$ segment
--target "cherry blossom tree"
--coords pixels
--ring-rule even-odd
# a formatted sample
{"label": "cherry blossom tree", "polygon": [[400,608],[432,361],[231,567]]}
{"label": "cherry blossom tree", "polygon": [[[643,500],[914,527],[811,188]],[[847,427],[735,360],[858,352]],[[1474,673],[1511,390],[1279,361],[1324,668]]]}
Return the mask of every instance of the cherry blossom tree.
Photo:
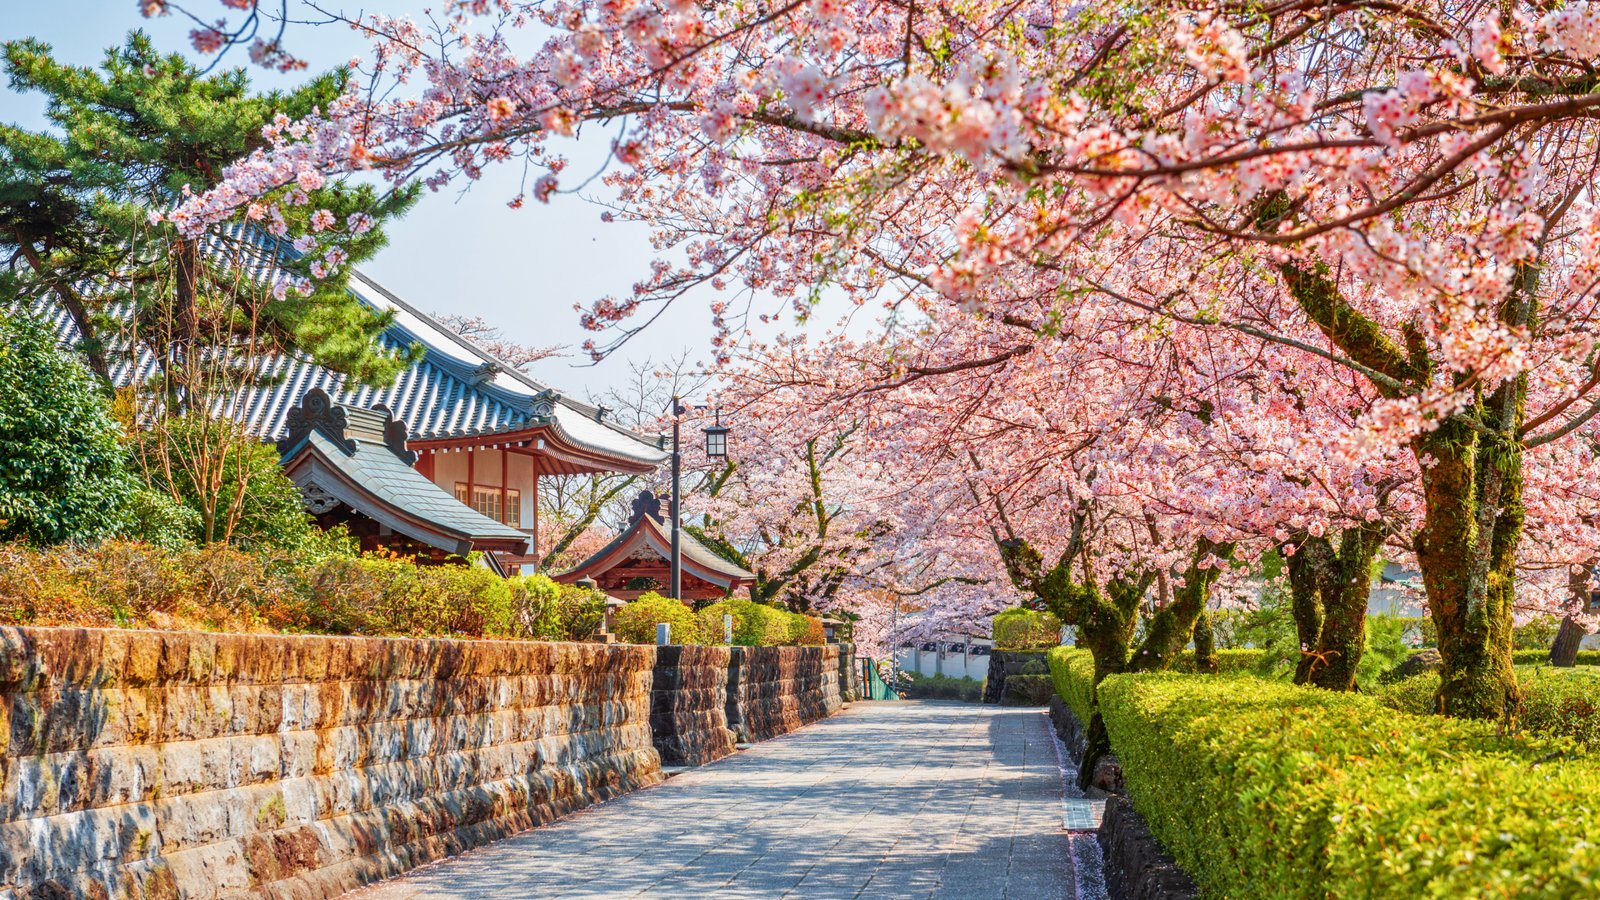
{"label": "cherry blossom tree", "polygon": [[[823,283],[860,303],[882,302],[897,322],[957,309],[1018,329],[1015,343],[1139,340],[1184,326],[1262,363],[1269,398],[1319,392],[1332,378],[1361,398],[1346,421],[1324,416],[1307,432],[1284,432],[1283,457],[1373,475],[1351,481],[1414,511],[1403,534],[1422,573],[1444,660],[1439,707],[1450,714],[1495,716],[1516,696],[1509,631],[1519,603],[1565,603],[1566,569],[1592,556],[1593,501],[1572,486],[1590,473],[1597,386],[1593,299],[1600,224],[1591,196],[1597,153],[1593,59],[1600,47],[1600,15],[1585,6],[1357,2],[1333,6],[1132,0],[1092,7],[982,3],[953,10],[838,0],[745,4],[480,0],[454,4],[433,30],[379,15],[355,22],[375,40],[354,91],[313,117],[268,128],[269,146],[233,166],[227,181],[172,214],[184,230],[235,215],[266,218],[300,198],[289,186],[301,178],[374,168],[397,185],[420,179],[436,188],[508,159],[544,170],[527,193],[544,202],[560,189],[565,162],[551,143],[591,123],[615,123],[612,215],[651,223],[664,256],[628,297],[601,299],[585,311],[587,324],[625,338],[644,316],[704,285],[729,295],[711,306],[729,355],[756,303],[789,300],[803,315]],[[973,347],[984,354],[939,364],[977,371],[1007,364],[1007,348]],[[1185,470],[1204,485],[1232,470],[1218,460]],[[1299,501],[1267,494],[1283,519],[1305,518]],[[529,53],[515,50],[528,28],[550,34]]]}

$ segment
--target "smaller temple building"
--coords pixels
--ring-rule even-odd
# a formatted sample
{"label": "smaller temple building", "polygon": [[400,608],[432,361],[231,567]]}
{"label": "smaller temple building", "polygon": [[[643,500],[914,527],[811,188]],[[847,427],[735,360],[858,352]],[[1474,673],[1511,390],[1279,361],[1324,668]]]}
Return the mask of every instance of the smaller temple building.
{"label": "smaller temple building", "polygon": [[[662,508],[665,502],[646,490],[634,500],[629,524],[615,540],[570,570],[554,577],[557,582],[572,584],[586,577],[593,578],[604,593],[630,601],[650,591],[666,594],[670,580],[671,528]],[[687,530],[680,529],[681,577],[681,601],[721,600],[749,587],[756,577],[753,573],[719,555]]]}
{"label": "smaller temple building", "polygon": [[518,557],[526,555],[531,535],[467,507],[415,468],[417,453],[407,447],[407,428],[383,404],[366,409],[334,402],[326,391],[314,387],[286,415],[287,434],[277,442],[285,474],[300,488],[306,507],[323,529],[344,525],[366,551],[385,549],[423,561],[443,562],[481,551],[488,565],[506,575],[497,553]]}

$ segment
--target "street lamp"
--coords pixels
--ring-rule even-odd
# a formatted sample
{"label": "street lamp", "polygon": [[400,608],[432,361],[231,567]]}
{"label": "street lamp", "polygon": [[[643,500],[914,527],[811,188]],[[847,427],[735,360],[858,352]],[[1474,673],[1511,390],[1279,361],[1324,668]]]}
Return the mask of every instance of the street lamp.
{"label": "street lamp", "polygon": [[[681,601],[681,524],[680,520],[681,478],[680,418],[689,412],[690,408],[681,403],[681,398],[674,394],[672,401],[673,424],[672,429],[671,490],[670,506],[671,526],[670,580],[669,589],[671,598]],[[709,457],[716,459],[726,458],[728,429],[720,424],[720,412],[718,410],[715,425],[703,429],[706,436],[706,452]]]}
{"label": "street lamp", "polygon": [[727,436],[730,429],[720,424],[720,408],[716,412],[715,425],[704,428],[706,453],[708,457],[715,459],[725,459],[727,455]]}

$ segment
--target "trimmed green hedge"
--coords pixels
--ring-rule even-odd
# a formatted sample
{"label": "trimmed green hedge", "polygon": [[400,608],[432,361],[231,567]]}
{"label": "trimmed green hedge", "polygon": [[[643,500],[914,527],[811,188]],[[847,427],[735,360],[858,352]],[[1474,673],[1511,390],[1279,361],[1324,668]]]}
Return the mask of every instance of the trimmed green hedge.
{"label": "trimmed green hedge", "polygon": [[1090,721],[1093,712],[1094,666],[1092,655],[1087,649],[1063,646],[1051,649],[1047,657],[1051,679],[1057,693],[1085,726]]}
{"label": "trimmed green hedge", "polygon": [[[1550,648],[1530,650],[1513,650],[1513,664],[1520,666],[1533,666],[1537,665],[1548,666],[1550,653]],[[1578,666],[1600,666],[1600,650],[1580,650],[1577,655],[1574,663]]]}
{"label": "trimmed green hedge", "polygon": [[1383,897],[1578,897],[1600,893],[1600,843],[1582,838],[1600,829],[1600,769],[1586,758],[1563,756],[1564,741],[1497,737],[1491,724],[1433,717],[1423,719],[1386,708],[1369,696],[1324,691],[1246,676],[1201,677],[1167,674],[1110,677],[1099,688],[1100,707],[1132,798],[1152,830],[1208,896],[1266,898]]}
{"label": "trimmed green hedge", "polygon": [[[1588,668],[1556,668],[1544,667],[1518,667],[1518,682],[1524,693],[1523,704],[1518,720],[1519,727],[1526,732],[1549,737],[1567,737],[1589,747],[1600,746],[1600,671]],[[1382,705],[1417,716],[1431,713],[1439,682],[1438,673],[1424,673],[1386,686],[1374,694]]]}
{"label": "trimmed green hedge", "polygon": [[1005,610],[992,617],[991,625],[994,647],[1003,650],[1031,650],[1059,646],[1061,624],[1058,618],[1050,612],[1038,611],[1019,607]]}
{"label": "trimmed green hedge", "polygon": [[[1219,674],[1226,674],[1254,672],[1266,656],[1266,652],[1258,649],[1220,649],[1216,651]],[[1193,673],[1197,672],[1194,652],[1186,649],[1172,664],[1171,671]]]}

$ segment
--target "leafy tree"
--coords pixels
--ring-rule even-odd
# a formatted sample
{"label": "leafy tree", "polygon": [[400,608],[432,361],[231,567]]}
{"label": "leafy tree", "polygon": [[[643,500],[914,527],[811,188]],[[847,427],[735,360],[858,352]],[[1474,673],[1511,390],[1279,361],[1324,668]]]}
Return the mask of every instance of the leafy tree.
{"label": "leafy tree", "polygon": [[[182,364],[203,344],[247,340],[268,350],[306,354],[321,364],[373,383],[389,381],[416,352],[386,352],[375,341],[389,321],[348,294],[348,262],[361,262],[384,245],[381,223],[406,211],[418,195],[415,187],[388,193],[310,174],[288,190],[303,193],[309,201],[287,220],[261,213],[242,239],[239,231],[215,226],[196,237],[158,216],[183,197],[219,184],[227,165],[263,145],[276,116],[301,117],[336,101],[349,78],[343,70],[322,75],[291,91],[253,92],[243,69],[202,74],[180,54],[158,54],[145,34],[135,31],[96,68],[65,65],[42,42],[28,39],[0,43],[0,61],[14,91],[43,93],[52,127],[47,133],[0,125],[0,255],[12,270],[0,288],[0,300],[23,302],[49,297],[72,316],[91,367],[108,381],[115,335],[132,309],[136,340],[162,361],[168,383],[180,396],[190,389]],[[276,239],[291,228],[338,239],[337,249],[311,238],[290,246]],[[244,272],[274,268],[279,285],[272,291]]]}
{"label": "leafy tree", "polygon": [[156,421],[152,428],[137,433],[132,441],[135,463],[153,489],[184,511],[188,539],[200,544],[229,543],[248,548],[311,549],[321,545],[322,535],[305,511],[299,489],[283,474],[276,451],[230,419],[193,412]]}
{"label": "leafy tree", "polygon": [[118,530],[140,485],[126,467],[126,456],[120,441],[121,431],[85,367],[61,350],[48,330],[26,317],[0,316],[0,416],[0,538],[40,544],[94,541]]}

